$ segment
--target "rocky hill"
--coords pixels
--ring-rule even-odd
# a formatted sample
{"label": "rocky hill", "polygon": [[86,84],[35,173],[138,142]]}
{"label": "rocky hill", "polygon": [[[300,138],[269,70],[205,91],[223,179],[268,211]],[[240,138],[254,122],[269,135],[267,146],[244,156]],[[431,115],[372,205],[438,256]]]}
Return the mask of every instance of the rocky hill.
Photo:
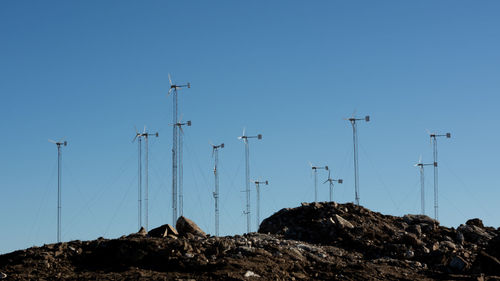
{"label": "rocky hill", "polygon": [[207,235],[190,220],[181,216],[175,227],[165,225],[148,232],[142,230],[137,233],[111,240],[100,238],[93,241],[74,241],[29,248],[0,256],[0,280],[244,280],[500,280],[500,257],[500,230],[484,226],[479,218],[470,220],[456,229],[440,226],[438,222],[426,216],[410,215],[399,217],[383,215],[352,204],[320,203],[304,204],[300,207],[282,210],[263,221],[257,233],[224,237],[215,237]]}

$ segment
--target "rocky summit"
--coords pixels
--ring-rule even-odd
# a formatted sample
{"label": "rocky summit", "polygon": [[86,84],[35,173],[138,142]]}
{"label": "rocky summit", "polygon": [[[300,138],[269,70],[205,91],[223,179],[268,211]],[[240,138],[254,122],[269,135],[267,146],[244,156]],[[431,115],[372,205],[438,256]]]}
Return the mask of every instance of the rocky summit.
{"label": "rocky summit", "polygon": [[102,238],[92,241],[74,241],[29,248],[0,256],[0,280],[261,280],[500,280],[500,230],[484,226],[480,219],[472,219],[456,228],[441,227],[438,221],[422,215],[407,215],[400,217],[384,215],[353,204],[330,203],[303,203],[300,207],[281,210],[262,222],[258,233],[223,237],[208,236],[191,220],[181,217],[175,226],[164,225],[147,232],[143,229],[136,233],[111,240]]}

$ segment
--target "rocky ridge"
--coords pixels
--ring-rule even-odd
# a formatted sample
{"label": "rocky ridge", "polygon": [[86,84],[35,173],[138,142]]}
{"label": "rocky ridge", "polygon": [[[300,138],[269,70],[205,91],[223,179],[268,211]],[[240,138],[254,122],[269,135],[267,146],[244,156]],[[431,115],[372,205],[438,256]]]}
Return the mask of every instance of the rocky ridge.
{"label": "rocky ridge", "polygon": [[29,248],[0,256],[0,280],[75,280],[300,280],[500,280],[500,252],[500,231],[491,227],[485,227],[479,219],[470,220],[456,229],[440,226],[438,222],[428,217],[419,215],[407,215],[403,217],[386,216],[352,204],[304,203],[300,207],[281,210],[261,223],[259,233],[222,237],[208,236],[193,222],[183,217],[179,218],[175,228],[167,224],[147,232],[143,230],[117,239],[99,239],[91,241],[74,241]]}

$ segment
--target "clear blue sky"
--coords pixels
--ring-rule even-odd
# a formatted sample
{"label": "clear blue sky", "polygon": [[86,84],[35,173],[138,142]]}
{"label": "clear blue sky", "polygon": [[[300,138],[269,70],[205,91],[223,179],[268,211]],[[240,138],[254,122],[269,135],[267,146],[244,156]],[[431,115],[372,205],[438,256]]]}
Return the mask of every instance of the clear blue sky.
{"label": "clear blue sky", "polygon": [[[349,122],[342,120],[356,110],[359,116],[370,114],[373,122],[359,124],[361,204],[375,211],[396,215],[420,212],[419,172],[414,166],[421,154],[425,162],[432,162],[432,150],[426,130],[452,133],[452,139],[439,139],[440,220],[442,224],[455,227],[472,217],[481,217],[487,225],[500,226],[498,201],[500,197],[498,171],[500,63],[500,3],[496,1],[122,1],[0,1],[0,129],[3,133],[0,143],[0,223],[0,253],[56,241],[57,163],[56,147],[46,140],[65,137],[69,144],[63,151],[63,198],[62,237],[64,241],[94,239],[100,236],[111,238],[137,231],[137,145],[131,143],[135,127],[146,126],[161,135],[150,144],[150,226],[171,223],[171,141],[172,99],[166,96],[169,87],[167,74],[171,73],[176,82],[192,82],[192,88],[180,93],[180,110],[184,120],[192,120],[194,126],[186,128],[184,168],[185,198],[184,214],[210,233],[214,233],[213,163],[209,141],[227,144],[220,154],[221,234],[245,233],[244,198],[244,146],[237,138],[245,126],[249,134],[263,133],[263,141],[251,140],[251,179],[270,180],[270,185],[262,189],[262,219],[283,208],[314,200],[313,181],[308,163],[331,166],[335,177],[344,179],[344,184],[336,186],[335,201],[350,202],[354,201],[352,134]],[[426,169],[427,213],[432,216],[432,169]],[[255,192],[252,188],[252,230],[256,231],[255,214]],[[328,185],[320,185],[320,200],[328,200]],[[320,173],[321,182],[327,177],[326,173]]]}

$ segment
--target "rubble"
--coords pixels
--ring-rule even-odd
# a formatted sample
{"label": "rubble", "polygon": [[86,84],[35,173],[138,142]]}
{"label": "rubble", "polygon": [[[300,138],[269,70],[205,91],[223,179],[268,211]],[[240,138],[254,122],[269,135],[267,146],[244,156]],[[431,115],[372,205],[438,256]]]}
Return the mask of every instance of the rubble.
{"label": "rubble", "polygon": [[221,237],[209,236],[188,218],[180,217],[176,224],[177,230],[170,225],[163,225],[152,230],[146,235],[144,231],[115,239],[100,238],[92,241],[73,241],[36,247],[0,255],[0,279],[15,280],[76,280],[257,280],[500,280],[500,260],[500,238],[496,229],[483,226],[479,219],[470,220],[456,229],[440,226],[438,221],[422,215],[407,215],[403,217],[387,216],[353,204],[324,203],[303,203],[301,207],[283,209],[262,222],[258,233]]}

